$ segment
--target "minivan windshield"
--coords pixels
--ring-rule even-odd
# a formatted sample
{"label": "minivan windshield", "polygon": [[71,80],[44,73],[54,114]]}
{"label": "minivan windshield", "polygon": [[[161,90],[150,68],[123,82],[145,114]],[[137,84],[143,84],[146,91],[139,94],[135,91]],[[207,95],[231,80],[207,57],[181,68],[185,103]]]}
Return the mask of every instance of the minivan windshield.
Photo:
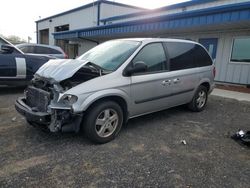
{"label": "minivan windshield", "polygon": [[109,41],[101,44],[93,48],[82,55],[82,56],[78,57],[79,60],[85,60],[97,65],[105,70],[112,71],[116,70],[120,65],[124,63],[129,56],[138,48],[141,43],[141,42],[136,41],[122,40],[112,40],[114,41]]}

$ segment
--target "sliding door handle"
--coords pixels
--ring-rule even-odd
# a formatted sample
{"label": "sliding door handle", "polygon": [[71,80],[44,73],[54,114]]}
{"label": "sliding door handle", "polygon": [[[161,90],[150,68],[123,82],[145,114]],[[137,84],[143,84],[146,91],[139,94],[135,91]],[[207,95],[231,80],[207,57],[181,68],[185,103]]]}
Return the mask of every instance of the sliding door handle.
{"label": "sliding door handle", "polygon": [[174,80],[173,78],[173,83],[176,84],[180,82],[180,79],[179,78],[175,78]]}
{"label": "sliding door handle", "polygon": [[163,81],[162,82],[163,87],[164,86],[169,85],[171,84],[171,80],[165,80]]}

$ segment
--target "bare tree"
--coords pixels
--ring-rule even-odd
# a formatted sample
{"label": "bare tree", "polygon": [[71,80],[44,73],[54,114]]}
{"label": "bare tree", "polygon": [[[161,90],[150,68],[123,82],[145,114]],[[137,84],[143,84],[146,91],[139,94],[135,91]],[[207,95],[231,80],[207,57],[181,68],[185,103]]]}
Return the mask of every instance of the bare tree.
{"label": "bare tree", "polygon": [[26,40],[21,38],[21,37],[15,35],[11,35],[7,37],[3,37],[12,43],[15,44],[24,43],[28,42]]}

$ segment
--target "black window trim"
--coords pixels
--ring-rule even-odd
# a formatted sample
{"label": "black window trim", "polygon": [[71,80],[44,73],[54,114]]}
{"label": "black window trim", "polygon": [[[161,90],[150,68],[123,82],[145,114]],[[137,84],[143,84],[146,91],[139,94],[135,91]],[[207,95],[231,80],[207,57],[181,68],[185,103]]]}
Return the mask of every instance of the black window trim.
{"label": "black window trim", "polygon": [[170,58],[168,57],[170,57],[167,46],[167,42],[162,42],[164,49],[166,57],[166,61],[167,61],[166,67],[169,73],[171,71],[170,68]]}
{"label": "black window trim", "polygon": [[126,69],[132,65],[133,63],[133,61],[135,58],[146,46],[156,43],[158,44],[158,43],[162,45],[166,60],[165,65],[165,70],[158,71],[148,72],[137,73],[130,75],[133,76],[138,76],[151,74],[155,74],[160,73],[169,72],[169,63],[166,50],[164,46],[164,42],[162,41],[154,41],[156,42],[152,42],[148,43],[141,48],[134,56],[133,58],[125,68],[124,67],[123,75],[126,75],[124,74],[126,70]]}

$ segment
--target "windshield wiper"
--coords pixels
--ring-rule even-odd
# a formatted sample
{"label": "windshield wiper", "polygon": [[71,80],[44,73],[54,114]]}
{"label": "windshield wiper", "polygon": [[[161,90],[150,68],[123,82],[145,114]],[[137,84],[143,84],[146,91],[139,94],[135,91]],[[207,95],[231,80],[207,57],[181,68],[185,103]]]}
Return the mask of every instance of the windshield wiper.
{"label": "windshield wiper", "polygon": [[88,64],[99,72],[100,76],[102,76],[104,69],[98,65],[95,64],[91,62],[86,63]]}

